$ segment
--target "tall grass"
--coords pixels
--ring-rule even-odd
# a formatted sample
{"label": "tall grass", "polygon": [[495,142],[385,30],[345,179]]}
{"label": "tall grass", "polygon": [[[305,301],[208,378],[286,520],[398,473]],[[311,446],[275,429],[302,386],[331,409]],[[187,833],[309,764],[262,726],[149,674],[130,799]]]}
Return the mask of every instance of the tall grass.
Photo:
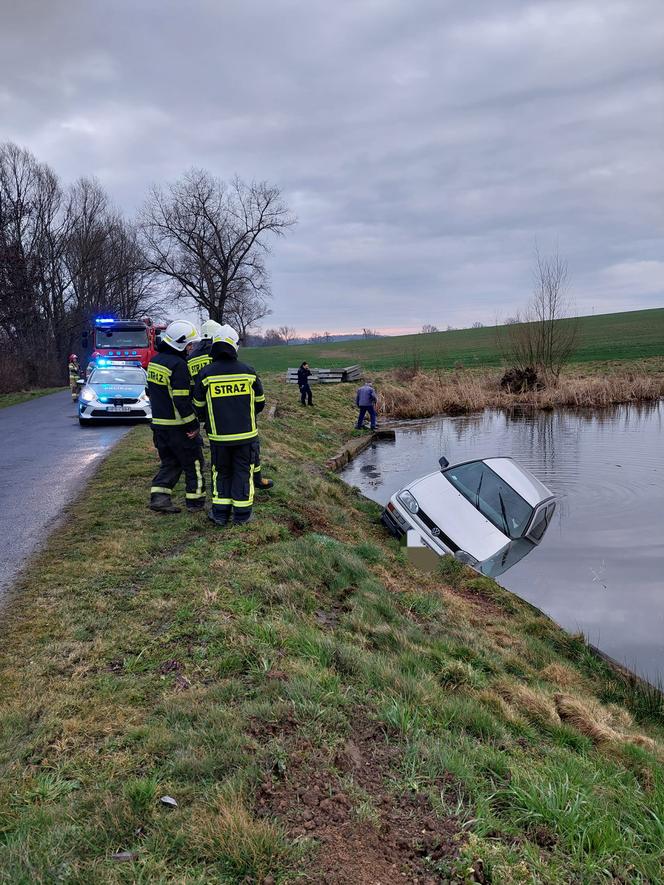
{"label": "tall grass", "polygon": [[500,388],[498,373],[460,370],[448,373],[438,371],[429,373],[401,369],[384,376],[379,386],[381,411],[385,416],[397,419],[409,419],[430,417],[439,414],[462,414],[489,408],[508,408],[516,406],[531,406],[538,409],[552,409],[558,407],[600,408],[625,403],[652,402],[664,396],[664,374],[648,374],[637,370],[614,370],[606,374],[584,375],[570,371],[562,375],[557,386],[523,393],[510,393]]}

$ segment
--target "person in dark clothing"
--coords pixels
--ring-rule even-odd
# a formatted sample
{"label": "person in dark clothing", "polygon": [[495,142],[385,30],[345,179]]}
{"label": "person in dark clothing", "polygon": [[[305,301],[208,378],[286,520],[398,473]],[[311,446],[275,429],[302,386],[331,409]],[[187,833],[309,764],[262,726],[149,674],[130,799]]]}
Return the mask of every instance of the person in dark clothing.
{"label": "person in dark clothing", "polygon": [[312,392],[308,380],[312,373],[306,361],[301,364],[298,370],[298,384],[301,396],[301,404],[313,406],[312,397]]}
{"label": "person in dark clothing", "polygon": [[358,420],[357,419],[356,429],[362,429],[367,413],[370,415],[370,425],[372,430],[376,430],[376,415],[375,406],[377,402],[377,398],[375,390],[370,382],[366,382],[363,386],[358,389],[356,395],[356,404],[359,409]]}
{"label": "person in dark clothing", "polygon": [[157,354],[147,366],[147,391],[151,401],[153,439],[160,458],[160,467],[152,482],[149,509],[163,513],[177,513],[181,510],[172,504],[172,493],[183,472],[185,476],[186,502],[189,511],[203,511],[205,503],[204,459],[198,421],[191,400],[191,385],[186,359],[186,347],[200,340],[195,327],[189,321],[175,321],[169,325],[162,335]]}
{"label": "person in dark clothing", "polygon": [[262,385],[254,369],[237,360],[238,338],[236,331],[226,324],[214,338],[211,352],[212,362],[198,373],[195,384],[193,402],[200,417],[204,420],[211,447],[212,475],[212,509],[208,517],[218,525],[227,525],[232,516],[233,524],[243,524],[251,520],[254,495],[254,479],[258,437],[256,417],[264,408],[265,400]]}

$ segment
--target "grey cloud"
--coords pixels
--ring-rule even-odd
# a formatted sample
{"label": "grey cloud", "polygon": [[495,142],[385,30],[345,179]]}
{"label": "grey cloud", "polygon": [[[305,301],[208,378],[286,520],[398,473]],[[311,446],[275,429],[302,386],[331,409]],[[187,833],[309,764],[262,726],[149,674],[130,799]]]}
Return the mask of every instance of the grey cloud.
{"label": "grey cloud", "polygon": [[338,3],[253,0],[172,4],[149,0],[103,4],[85,0],[32,0],[15,5],[3,0],[0,40],[0,136],[28,145],[67,179],[95,173],[128,212],[135,210],[151,181],[173,178],[190,165],[202,165],[220,175],[265,178],[280,184],[300,223],[286,239],[275,243],[272,264],[275,320],[303,329],[413,328],[425,322],[457,325],[513,313],[528,296],[534,242],[545,250],[557,245],[569,261],[579,309],[618,310],[661,303],[664,292],[662,237],[664,230],[664,73],[664,21],[659,0],[597,0],[446,4],[433,0],[348,0]]}

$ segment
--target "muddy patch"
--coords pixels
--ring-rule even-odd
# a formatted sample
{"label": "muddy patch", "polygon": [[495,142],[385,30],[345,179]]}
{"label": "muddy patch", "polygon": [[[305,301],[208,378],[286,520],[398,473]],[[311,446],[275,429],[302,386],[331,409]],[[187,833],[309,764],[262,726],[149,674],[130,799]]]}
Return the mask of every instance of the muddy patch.
{"label": "muddy patch", "polygon": [[[405,882],[431,885],[444,881],[438,870],[457,855],[459,842],[454,837],[460,831],[456,818],[436,816],[426,795],[400,792],[390,787],[390,776],[395,773],[400,751],[387,743],[382,729],[374,723],[364,722],[355,727],[346,744],[333,757],[294,736],[284,771],[272,771],[258,788],[255,811],[259,817],[278,818],[292,838],[311,838],[318,847],[308,865],[301,873],[303,882],[337,885],[388,885]],[[443,794],[452,786],[442,781],[438,786]]]}

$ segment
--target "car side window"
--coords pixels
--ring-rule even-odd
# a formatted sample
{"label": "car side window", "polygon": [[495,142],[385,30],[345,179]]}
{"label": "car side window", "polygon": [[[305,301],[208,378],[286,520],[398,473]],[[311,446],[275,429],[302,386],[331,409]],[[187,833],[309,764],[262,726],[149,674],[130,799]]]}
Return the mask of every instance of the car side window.
{"label": "car side window", "polygon": [[550,502],[546,507],[542,507],[538,512],[528,533],[528,537],[532,538],[535,541],[539,542],[542,538],[549,524],[555,509],[555,504]]}

